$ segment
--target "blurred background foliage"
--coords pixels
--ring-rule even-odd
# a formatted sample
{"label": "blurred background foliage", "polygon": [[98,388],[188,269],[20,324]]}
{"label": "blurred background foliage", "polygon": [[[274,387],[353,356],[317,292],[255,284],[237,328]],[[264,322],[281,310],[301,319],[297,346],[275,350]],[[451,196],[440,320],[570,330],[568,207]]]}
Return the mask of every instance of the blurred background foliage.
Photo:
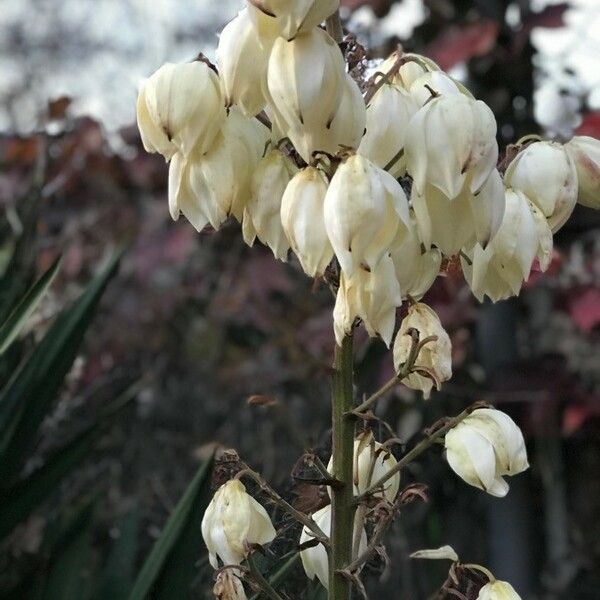
{"label": "blurred background foliage", "polygon": [[[214,30],[235,12],[238,2],[158,2],[153,18],[141,2],[76,2],[79,9],[62,18],[74,3],[0,2],[6,20],[0,26],[3,68],[9,75],[0,88],[0,206],[0,444],[0,598],[204,598],[213,583],[198,525],[208,496],[210,461],[216,449],[232,447],[302,509],[319,505],[320,492],[291,477],[298,457],[309,447],[328,459],[329,375],[333,344],[329,291],[305,278],[297,264],[275,262],[266,248],[245,248],[237,224],[197,235],[187,223],[169,221],[166,198],[167,167],[161,158],[144,154],[132,119],[136,80],[166,60],[179,60],[214,45]],[[534,273],[520,300],[479,307],[463,282],[459,266],[451,261],[425,300],[438,311],[453,340],[455,377],[427,404],[406,389],[399,389],[378,408],[407,444],[424,427],[478,399],[491,400],[516,419],[526,434],[533,468],[512,481],[509,497],[496,501],[455,478],[436,450],[405,473],[405,484],[420,480],[429,486],[428,501],[410,504],[388,538],[390,566],[374,561],[369,586],[380,598],[426,599],[446,578],[442,566],[408,560],[411,550],[451,543],[465,560],[488,564],[498,577],[511,580],[525,598],[596,600],[600,581],[600,225],[597,214],[580,208],[557,237],[553,264],[546,274]],[[498,118],[500,145],[536,130],[567,136],[572,130],[600,138],[600,118],[588,61],[573,39],[560,45],[559,33],[583,40],[582,19],[586,22],[589,48],[598,48],[600,11],[594,2],[416,1],[345,1],[351,28],[380,57],[399,44],[435,58],[490,105]],[[392,375],[391,358],[381,344],[360,335],[357,344],[357,394],[370,392]],[[318,587],[301,594],[305,580],[296,561],[280,579],[291,598],[318,598]],[[276,514],[284,539],[272,549],[279,557],[292,549],[298,530]],[[124,242],[128,245],[117,275],[108,263]],[[559,55],[538,43],[553,32]],[[268,555],[264,566],[272,576],[280,566]],[[40,10],[34,24],[24,18],[29,10]]]}

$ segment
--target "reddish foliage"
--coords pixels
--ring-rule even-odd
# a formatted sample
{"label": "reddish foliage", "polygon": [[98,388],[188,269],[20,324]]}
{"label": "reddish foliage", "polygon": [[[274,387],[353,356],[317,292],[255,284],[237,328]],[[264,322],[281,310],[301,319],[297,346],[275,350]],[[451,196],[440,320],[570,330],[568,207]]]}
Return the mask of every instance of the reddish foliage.
{"label": "reddish foliage", "polygon": [[586,290],[575,294],[569,299],[569,313],[572,319],[579,328],[584,332],[589,333],[600,323],[600,288],[596,287],[591,287]]}
{"label": "reddish foliage", "polygon": [[590,112],[584,115],[582,122],[576,131],[576,135],[581,135],[593,137],[600,138],[600,111],[596,111],[594,112]]}

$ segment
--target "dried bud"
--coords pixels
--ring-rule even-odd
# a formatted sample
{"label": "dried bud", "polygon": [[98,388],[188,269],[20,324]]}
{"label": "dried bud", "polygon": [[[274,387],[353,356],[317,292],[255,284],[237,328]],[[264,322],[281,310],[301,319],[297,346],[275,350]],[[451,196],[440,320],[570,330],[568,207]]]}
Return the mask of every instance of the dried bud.
{"label": "dried bud", "polygon": [[481,101],[477,101],[462,94],[452,94],[434,98],[419,110],[411,120],[407,129],[405,146],[407,168],[419,193],[423,194],[428,184],[437,188],[450,200],[456,198],[467,185],[470,192],[477,192],[484,184],[497,164],[498,148],[496,140],[496,122],[493,114],[487,105]]}
{"label": "dried bud", "polygon": [[238,480],[233,479],[227,482],[218,489],[205,512],[202,522],[202,533],[204,541],[209,552],[210,563],[214,569],[218,568],[218,557],[226,565],[239,564],[247,557],[249,544],[267,545],[276,537],[276,532],[264,507],[247,493],[244,485]]}
{"label": "dried bud", "polygon": [[[330,582],[328,580],[329,575],[327,550],[319,542],[319,544],[305,549],[300,552],[301,559],[303,567],[308,578],[312,580],[316,577],[327,590]],[[331,504],[314,513],[312,517],[315,522],[328,537],[331,535]],[[299,543],[301,545],[314,539],[312,532],[304,526]],[[365,552],[367,545],[367,537],[364,528],[362,528],[359,549],[359,553]],[[356,521],[355,526],[355,538],[357,534],[358,523]]]}
{"label": "dried bud", "polygon": [[325,214],[325,226],[331,243],[344,273],[350,278],[358,268],[374,270],[383,256],[390,248],[400,227],[405,231],[409,225],[408,202],[400,184],[390,175],[360,155],[353,155],[346,159],[338,168],[331,182],[325,198],[324,210]]}
{"label": "dried bud", "polygon": [[222,571],[218,574],[216,582],[213,588],[213,594],[217,600],[248,600],[242,583],[239,577],[230,568]]}
{"label": "dried bud", "polygon": [[445,441],[448,463],[455,473],[467,483],[497,497],[504,497],[510,488],[502,476],[515,475],[524,471],[529,467],[525,445],[522,432],[509,416],[499,410],[483,408],[476,410],[446,434]]}
{"label": "dried bud", "polygon": [[507,186],[524,193],[541,211],[548,221],[549,226],[554,233],[565,223],[571,214],[577,201],[578,189],[577,173],[575,164],[562,144],[544,141],[530,144],[517,155],[507,168],[505,175],[505,182]]}
{"label": "dried bud", "polygon": [[416,359],[414,367],[415,372],[404,379],[403,383],[412,389],[421,390],[425,399],[429,398],[434,385],[439,391],[442,382],[447,381],[452,376],[452,367],[451,342],[436,313],[428,306],[422,303],[416,303],[409,307],[408,314],[403,320],[395,340],[393,351],[395,369],[399,372],[409,357],[413,342],[411,330],[416,330],[421,341],[428,337],[435,336],[435,340],[429,342],[422,347]]}
{"label": "dried bud", "polygon": [[297,256],[306,274],[313,277],[323,274],[333,257],[333,250],[325,229],[324,216],[324,201],[328,185],[325,175],[315,167],[307,167],[294,176],[285,190],[281,204],[281,219],[282,225],[292,249]]}
{"label": "dried bud", "polygon": [[600,209],[600,140],[591,137],[583,136],[575,136],[565,147],[575,164],[578,178],[579,189],[578,202],[585,206],[596,209]]}
{"label": "dried bud", "polygon": [[256,0],[255,5],[274,20],[280,35],[287,40],[295,38],[299,32],[304,32],[315,28],[335,12],[339,8],[340,0]]}
{"label": "dried bud", "polygon": [[273,149],[260,161],[252,179],[251,196],[244,210],[243,227],[244,239],[248,245],[252,246],[256,237],[271,248],[276,258],[286,261],[289,248],[288,241],[283,228],[281,218],[281,208],[283,195],[287,186],[297,169],[293,162],[278,149]]}
{"label": "dried bud", "polygon": [[485,585],[480,591],[477,600],[521,600],[521,598],[511,585],[507,582],[499,581],[496,580]]}
{"label": "dried bud", "polygon": [[204,154],[213,144],[225,119],[225,110],[220,89],[219,78],[209,66],[200,60],[192,63],[180,64],[167,63],[157,70],[141,87],[137,102],[137,121],[145,151],[162,153],[168,161],[177,151],[187,156],[195,147],[200,154]]}

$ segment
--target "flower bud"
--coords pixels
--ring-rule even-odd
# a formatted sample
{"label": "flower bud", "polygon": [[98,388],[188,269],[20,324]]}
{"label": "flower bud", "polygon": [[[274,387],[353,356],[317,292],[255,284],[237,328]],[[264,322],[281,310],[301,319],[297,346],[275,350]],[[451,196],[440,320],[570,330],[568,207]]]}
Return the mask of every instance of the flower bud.
{"label": "flower bud", "polygon": [[453,471],[467,483],[497,497],[502,497],[507,494],[509,487],[503,477],[519,474],[529,467],[525,445],[521,430],[508,415],[498,410],[484,408],[476,410],[446,434],[445,441],[448,462]]}
{"label": "flower bud", "polygon": [[239,577],[234,573],[232,569],[227,569],[220,572],[217,576],[216,582],[213,588],[213,593],[216,599],[217,600],[248,600],[242,583]]}
{"label": "flower bud", "polygon": [[257,0],[253,3],[265,14],[274,20],[281,36],[287,40],[292,40],[300,32],[308,31],[318,26],[336,11],[339,7],[339,0]]}
{"label": "flower bud", "polygon": [[203,155],[211,146],[216,138],[225,118],[225,114],[218,76],[208,65],[201,61],[196,61],[191,63],[181,64],[168,63],[159,68],[141,87],[137,102],[137,121],[145,151],[162,153],[168,161],[178,151],[187,156],[195,147]]}
{"label": "flower bud", "polygon": [[528,279],[534,259],[538,257],[542,269],[547,268],[551,257],[552,245],[552,235],[543,215],[522,192],[507,189],[505,194],[506,204],[504,216],[497,233],[485,249],[478,243],[470,250],[466,250],[461,258],[461,262],[465,278],[476,298],[482,302],[485,294],[494,302],[518,294],[524,281]]}
{"label": "flower bud", "polygon": [[399,372],[409,357],[413,342],[410,330],[414,329],[418,332],[420,342],[434,335],[437,339],[429,342],[422,347],[416,359],[414,368],[416,372],[412,373],[402,381],[407,387],[417,390],[421,390],[425,399],[429,398],[434,384],[439,391],[442,382],[447,381],[452,375],[452,369],[451,342],[436,313],[428,306],[422,303],[416,303],[409,307],[407,316],[403,319],[394,343],[393,354],[395,369]]}
{"label": "flower bud", "polygon": [[176,221],[181,212],[199,232],[209,223],[217,230],[230,215],[241,221],[244,208],[250,197],[252,176],[260,160],[269,135],[269,130],[255,119],[246,118],[238,111],[232,108],[223,125],[222,130],[210,151],[204,155],[196,148],[189,156],[185,157],[178,153],[174,157],[169,170],[169,204],[171,216]]}
{"label": "flower bud", "polygon": [[340,284],[337,294],[333,313],[335,334],[337,343],[341,345],[344,336],[351,334],[353,325],[356,318],[361,318],[369,335],[373,337],[380,336],[389,348],[392,339],[395,323],[396,308],[402,304],[402,296],[399,284],[395,276],[394,264],[390,256],[386,253],[381,259],[375,268],[369,272],[361,268],[357,269],[353,275],[348,277],[343,271],[340,275]]}
{"label": "flower bud", "polygon": [[326,230],[341,267],[345,274],[350,278],[358,268],[374,270],[384,254],[388,251],[400,227],[405,230],[409,226],[408,202],[401,186],[391,175],[360,155],[353,155],[341,163],[332,179],[325,198],[324,209]]}
{"label": "flower bud", "polygon": [[267,68],[270,51],[275,38],[259,38],[258,34],[250,14],[254,7],[250,6],[239,13],[223,30],[220,36],[217,52],[217,59],[222,90],[226,106],[237,105],[246,116],[254,116],[262,110],[266,103],[265,93]]}
{"label": "flower bud", "polygon": [[392,246],[391,255],[394,265],[396,275],[403,298],[409,297],[418,300],[428,291],[439,273],[443,254],[435,247],[428,250],[423,250],[422,243],[418,236],[417,228],[413,220],[406,235],[398,235],[396,242]]}
{"label": "flower bud", "polygon": [[404,148],[406,131],[409,121],[416,112],[418,107],[410,95],[403,89],[397,86],[385,83],[375,94],[366,109],[366,132],[359,146],[358,153],[367,158],[383,169],[387,168],[392,175],[399,176],[405,174],[405,162],[404,157],[400,155]]}
{"label": "flower bud", "polygon": [[[321,543],[317,545],[301,550],[300,554],[303,567],[308,578],[312,580],[316,577],[327,590],[329,585],[328,560],[327,552]],[[315,522],[329,538],[331,534],[331,504],[313,513],[312,517]],[[314,539],[312,532],[307,527],[303,527],[299,543],[301,545]],[[367,545],[367,537],[363,526],[361,530],[361,535],[359,547],[359,553],[365,552]],[[358,527],[358,521],[355,521],[355,536],[356,538]]]}
{"label": "flower bud", "polygon": [[507,582],[499,581],[496,580],[487,584],[481,588],[476,600],[521,600],[521,598],[511,585]]}
{"label": "flower bud", "polygon": [[553,232],[557,231],[567,220],[576,205],[578,191],[577,172],[573,161],[563,145],[558,143],[542,141],[533,143],[524,148],[509,165],[505,174],[505,182],[507,186],[522,192],[537,206],[548,220],[548,224]]}
{"label": "flower bud", "polygon": [[424,193],[427,184],[437,188],[450,200],[456,198],[466,185],[471,192],[477,192],[484,184],[496,165],[498,154],[498,148],[496,140],[496,123],[492,112],[485,103],[470,98],[462,94],[452,94],[434,98],[419,110],[411,120],[408,126],[405,143],[407,168],[419,193]]}
{"label": "flower bud", "polygon": [[264,507],[247,493],[244,485],[238,480],[233,479],[227,482],[218,489],[205,512],[202,522],[202,535],[209,553],[210,564],[217,570],[219,557],[224,565],[239,564],[247,557],[249,544],[267,545],[276,537],[276,532]]}
{"label": "flower bud", "polygon": [[333,257],[333,250],[325,229],[324,216],[324,201],[328,185],[325,175],[315,167],[307,167],[296,174],[291,180],[285,190],[281,204],[281,222],[291,248],[297,256],[303,269],[308,276],[315,277],[323,274]]}
{"label": "flower bud", "polygon": [[[397,463],[393,455],[375,440],[371,432],[364,432],[357,437],[354,442],[354,473],[353,478],[355,495],[363,494],[370,486],[388,473]],[[384,492],[376,492],[373,496],[380,497],[385,496],[389,503],[393,503],[399,490],[400,480],[400,473],[398,472],[384,483]],[[333,456],[329,461],[327,469],[333,474]]]}
{"label": "flower bud", "polygon": [[564,146],[574,162],[577,172],[579,193],[578,194],[578,202],[585,206],[596,209],[600,209],[600,140],[586,136],[576,136]]}
{"label": "flower bud", "polygon": [[405,60],[396,73],[389,78],[390,83],[400,87],[407,91],[409,90],[414,81],[426,73],[437,71],[441,71],[440,67],[432,60],[422,55],[414,53],[404,53],[396,49],[390,56],[383,61],[377,70],[382,73],[388,74],[396,64],[400,57]]}
{"label": "flower bud", "polygon": [[294,163],[278,149],[273,149],[260,161],[252,179],[251,192],[250,198],[244,209],[243,226],[243,235],[246,243],[252,246],[256,237],[271,248],[276,258],[286,261],[289,248],[288,241],[283,228],[281,218],[281,208],[283,195],[287,186],[297,169]]}

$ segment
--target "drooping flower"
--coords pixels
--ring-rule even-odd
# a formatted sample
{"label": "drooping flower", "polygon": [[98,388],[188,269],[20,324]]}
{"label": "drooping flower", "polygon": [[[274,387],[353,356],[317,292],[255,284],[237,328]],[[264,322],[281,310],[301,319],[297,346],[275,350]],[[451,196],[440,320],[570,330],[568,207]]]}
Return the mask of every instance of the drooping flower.
{"label": "drooping flower", "polygon": [[214,569],[218,568],[218,558],[226,565],[239,564],[246,558],[248,551],[248,544],[266,545],[275,538],[276,532],[264,507],[247,493],[244,485],[238,480],[233,479],[227,482],[218,489],[205,512],[202,522],[202,533],[204,541],[209,552],[210,563]]}
{"label": "drooping flower", "polygon": [[495,409],[482,408],[476,410],[446,434],[445,443],[448,463],[455,473],[467,483],[497,497],[502,497],[507,494],[509,487],[503,477],[519,474],[529,467],[525,445],[521,430],[508,415]]}
{"label": "drooping flower", "polygon": [[397,66],[399,57],[403,62],[387,80],[392,84],[398,86],[408,91],[415,80],[416,80],[426,73],[436,71],[441,72],[440,67],[432,60],[426,56],[415,53],[405,53],[396,49],[378,67],[378,71],[384,74],[388,74]]}
{"label": "drooping flower", "polygon": [[510,583],[496,580],[482,587],[477,597],[477,600],[521,600],[520,596],[514,589]]}
{"label": "drooping flower", "polygon": [[442,71],[434,71],[426,72],[412,82],[409,89],[409,93],[414,103],[420,108],[434,96],[439,95],[464,94],[466,96],[472,98],[471,94],[464,86]]}
{"label": "drooping flower", "polygon": [[201,154],[205,154],[213,144],[225,119],[225,110],[220,88],[219,78],[213,70],[201,60],[189,63],[179,64],[167,63],[158,69],[140,88],[137,103],[137,121],[145,151],[161,153],[169,161],[177,151],[187,156],[194,148]]}
{"label": "drooping flower", "polygon": [[543,214],[547,218],[549,226],[554,233],[565,223],[571,214],[577,201],[578,191],[578,179],[575,165],[564,145],[555,142],[541,141],[532,143],[519,152],[509,165],[506,171],[504,179],[507,186],[524,193]]}
{"label": "drooping flower", "polygon": [[416,359],[413,373],[404,378],[403,382],[406,386],[416,390],[421,390],[425,399],[428,399],[434,386],[439,390],[442,382],[447,381],[452,376],[452,350],[450,338],[444,329],[436,313],[428,306],[422,303],[415,303],[409,307],[407,316],[403,319],[394,343],[393,354],[395,368],[398,373],[409,358],[413,342],[410,332],[413,328],[418,332],[420,342],[431,336],[435,336],[435,340],[429,342],[422,347]]}
{"label": "drooping flower", "polygon": [[578,180],[578,202],[583,205],[591,208],[600,209],[600,140],[586,136],[576,136],[564,146],[574,162],[576,168]]}

